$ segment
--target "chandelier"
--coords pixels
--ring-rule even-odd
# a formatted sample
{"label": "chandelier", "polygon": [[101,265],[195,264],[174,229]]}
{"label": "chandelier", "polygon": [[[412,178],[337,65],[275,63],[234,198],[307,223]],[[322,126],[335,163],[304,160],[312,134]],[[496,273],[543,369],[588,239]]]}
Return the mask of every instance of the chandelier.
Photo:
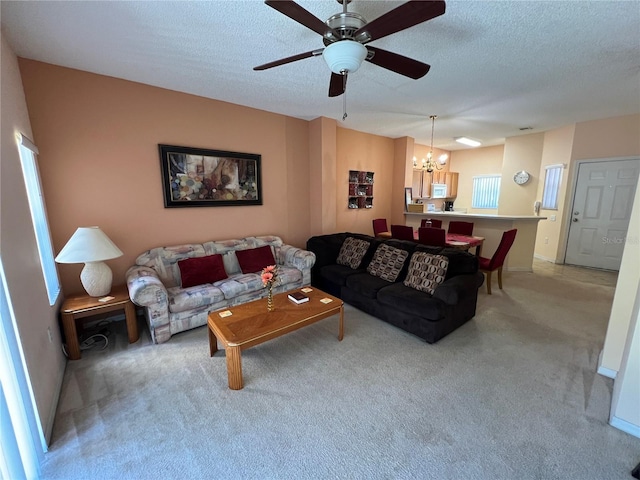
{"label": "chandelier", "polygon": [[[436,115],[431,115],[430,118],[432,123],[431,128],[431,138],[430,149],[427,155],[426,160],[424,157],[421,162],[422,163],[421,168],[427,172],[431,173],[435,170],[442,170],[443,166],[445,165],[448,158],[448,154],[441,154],[437,161],[434,159],[433,148],[434,129],[435,123]],[[413,166],[418,169],[418,163],[416,157],[413,157]]]}

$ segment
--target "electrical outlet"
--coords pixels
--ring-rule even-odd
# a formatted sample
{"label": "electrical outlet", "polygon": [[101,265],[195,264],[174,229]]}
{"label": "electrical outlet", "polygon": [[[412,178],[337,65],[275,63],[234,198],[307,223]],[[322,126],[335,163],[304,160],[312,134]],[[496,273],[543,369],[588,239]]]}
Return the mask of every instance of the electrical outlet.
{"label": "electrical outlet", "polygon": [[51,343],[53,343],[52,333],[50,327],[48,327],[47,330],[49,341]]}
{"label": "electrical outlet", "polygon": [[547,237],[545,237],[544,242],[546,244],[550,243],[549,242],[549,238]]}

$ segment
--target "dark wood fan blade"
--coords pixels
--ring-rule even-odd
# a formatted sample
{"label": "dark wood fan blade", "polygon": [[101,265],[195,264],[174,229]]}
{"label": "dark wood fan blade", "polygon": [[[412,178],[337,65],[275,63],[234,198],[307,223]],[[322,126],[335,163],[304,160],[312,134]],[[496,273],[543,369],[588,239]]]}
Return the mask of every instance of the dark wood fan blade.
{"label": "dark wood fan blade", "polygon": [[430,1],[422,0],[411,0],[405,3],[370,22],[355,32],[354,36],[359,39],[359,35],[365,33],[369,36],[361,43],[366,43],[386,36],[411,27],[441,15],[445,13],[445,1],[441,0]]}
{"label": "dark wood fan blade", "polygon": [[318,49],[300,54],[278,60],[254,67],[253,70],[259,71],[260,70],[264,70],[278,66],[293,62],[314,56],[321,55],[324,49]]}
{"label": "dark wood fan blade", "polygon": [[324,22],[293,1],[291,0],[265,0],[265,4],[271,7],[306,27],[322,35],[331,30]]}
{"label": "dark wood fan blade", "polygon": [[418,61],[398,54],[370,46],[367,46],[367,49],[375,54],[371,58],[367,58],[366,60],[381,67],[395,72],[413,79],[418,79],[426,75],[430,69],[430,65]]}
{"label": "dark wood fan blade", "polygon": [[347,78],[346,74],[344,75],[333,73],[331,75],[329,90],[329,97],[334,97],[342,95],[345,91]]}

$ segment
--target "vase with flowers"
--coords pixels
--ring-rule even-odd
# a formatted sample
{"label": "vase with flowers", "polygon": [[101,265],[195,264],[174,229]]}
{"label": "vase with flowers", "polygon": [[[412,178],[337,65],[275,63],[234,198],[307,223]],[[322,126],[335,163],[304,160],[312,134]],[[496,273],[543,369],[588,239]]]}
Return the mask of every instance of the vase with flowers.
{"label": "vase with flowers", "polygon": [[277,280],[277,265],[271,265],[266,267],[262,271],[261,276],[262,282],[264,287],[268,289],[267,302],[267,307],[268,311],[274,311],[272,287],[276,284]]}

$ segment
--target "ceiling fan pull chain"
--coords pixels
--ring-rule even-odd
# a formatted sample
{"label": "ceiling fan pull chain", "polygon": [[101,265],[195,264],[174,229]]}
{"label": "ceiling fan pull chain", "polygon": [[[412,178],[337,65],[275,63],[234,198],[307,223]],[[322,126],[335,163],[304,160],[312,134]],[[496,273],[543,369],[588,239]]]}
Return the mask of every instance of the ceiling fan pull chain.
{"label": "ceiling fan pull chain", "polygon": [[348,73],[345,69],[342,73],[343,77],[343,114],[342,121],[345,121],[348,115],[347,113],[346,98],[346,93],[347,73]]}

